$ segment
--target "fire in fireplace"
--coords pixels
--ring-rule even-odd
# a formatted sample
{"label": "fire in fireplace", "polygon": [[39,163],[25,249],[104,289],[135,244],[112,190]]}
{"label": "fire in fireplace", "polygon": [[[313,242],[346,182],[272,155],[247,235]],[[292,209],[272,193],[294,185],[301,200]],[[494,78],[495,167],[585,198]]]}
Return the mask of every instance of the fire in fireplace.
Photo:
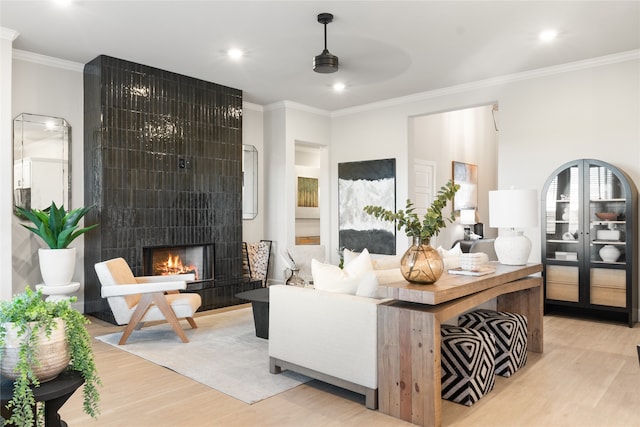
{"label": "fire in fireplace", "polygon": [[197,281],[213,280],[214,265],[213,244],[204,244],[202,245],[167,246],[155,247],[147,247],[143,248],[143,273],[146,275],[170,275],[190,273],[194,273]]}

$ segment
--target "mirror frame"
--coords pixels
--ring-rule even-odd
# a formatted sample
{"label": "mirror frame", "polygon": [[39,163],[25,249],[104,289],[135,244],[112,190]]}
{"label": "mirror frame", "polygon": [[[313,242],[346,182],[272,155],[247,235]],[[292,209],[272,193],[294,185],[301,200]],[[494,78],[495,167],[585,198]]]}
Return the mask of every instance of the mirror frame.
{"label": "mirror frame", "polygon": [[[62,181],[60,187],[56,191],[62,191],[59,195],[51,198],[58,206],[63,205],[68,209],[71,205],[71,125],[63,118],[27,113],[21,113],[13,119],[13,133],[12,137],[13,153],[13,195],[14,213],[19,216],[14,206],[18,206],[28,209],[34,208],[43,210],[51,205],[51,201],[41,202],[43,206],[33,204],[32,195],[34,185],[43,180],[34,179],[34,170],[36,170],[36,161],[44,166],[57,163],[61,163],[60,177]],[[34,156],[33,150],[41,150],[48,147],[42,144],[52,141],[56,141],[61,140],[59,155],[53,156],[49,153],[44,152],[43,156]],[[23,187],[21,183],[25,181],[25,171],[28,171],[28,187]],[[29,131],[28,127],[34,127],[33,133]],[[28,166],[24,163],[26,159],[30,159]],[[37,140],[35,132],[40,133]],[[45,177],[50,172],[44,172]],[[43,147],[38,147],[38,142]],[[32,147],[26,147],[29,143]]]}
{"label": "mirror frame", "polygon": [[258,152],[255,146],[244,144],[242,146],[242,220],[252,220],[256,218],[258,214]]}

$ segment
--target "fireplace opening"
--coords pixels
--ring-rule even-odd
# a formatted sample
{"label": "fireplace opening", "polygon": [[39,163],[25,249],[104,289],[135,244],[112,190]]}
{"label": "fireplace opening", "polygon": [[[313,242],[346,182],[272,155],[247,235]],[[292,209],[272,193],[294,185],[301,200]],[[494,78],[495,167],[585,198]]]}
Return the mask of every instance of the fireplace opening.
{"label": "fireplace opening", "polygon": [[197,282],[213,280],[214,270],[214,261],[213,244],[170,246],[146,247],[143,248],[143,275],[164,275],[189,274],[195,274],[195,281]]}

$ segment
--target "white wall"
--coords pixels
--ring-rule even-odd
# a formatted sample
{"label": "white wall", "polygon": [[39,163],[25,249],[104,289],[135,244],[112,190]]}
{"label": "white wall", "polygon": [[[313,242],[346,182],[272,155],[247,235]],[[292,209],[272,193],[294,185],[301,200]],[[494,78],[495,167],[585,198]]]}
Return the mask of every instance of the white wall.
{"label": "white wall", "polygon": [[[66,209],[84,206],[83,128],[84,122],[83,97],[83,77],[81,65],[14,50],[12,86],[13,95],[12,102],[12,118],[21,113],[27,113],[65,118],[71,127],[71,172],[72,186],[71,205]],[[20,221],[14,216],[12,220],[12,293],[22,292],[26,285],[33,287],[42,282],[37,257],[37,248],[46,246],[40,239],[20,226]],[[82,235],[71,244],[77,248],[76,268],[72,280],[82,283],[84,276],[84,241]],[[77,307],[83,307],[83,292],[79,291]]]}
{"label": "white wall", "polygon": [[[283,281],[283,268],[279,254],[282,249],[295,244],[295,214],[296,196],[295,189],[297,177],[295,165],[295,151],[297,141],[321,147],[321,165],[326,164],[327,154],[322,150],[329,145],[331,122],[327,112],[289,102],[284,102],[265,107],[264,121],[266,162],[269,168],[265,173],[265,191],[267,218],[265,222],[264,238],[273,240],[272,250],[274,254],[270,274],[273,281]],[[331,201],[320,206],[320,218],[328,218],[332,208]],[[321,171],[320,191],[328,195],[329,180],[322,176]],[[329,227],[323,228],[321,223],[321,241],[328,241]]]}
{"label": "white wall", "polygon": [[[428,114],[497,102],[500,108],[497,170],[498,174],[498,188],[534,188],[540,193],[545,180],[555,168],[572,159],[593,158],[608,162],[624,170],[638,186],[640,182],[640,52],[631,52],[508,77],[456,87],[430,93],[414,95],[403,100],[396,100],[334,113],[331,142],[332,146],[332,199],[337,200],[337,162],[393,157],[397,157],[397,202],[407,199],[407,164],[408,118]],[[541,227],[536,227],[525,231],[533,243],[530,261],[540,261]],[[337,212],[332,210],[332,249],[338,246]],[[446,169],[449,165],[438,165],[438,171]],[[636,229],[635,239],[640,238],[640,230]],[[397,239],[400,247],[404,239]],[[640,253],[635,261],[640,262]]]}
{"label": "white wall", "polygon": [[243,220],[243,241],[248,242],[256,242],[264,238],[265,207],[264,194],[265,168],[264,128],[263,123],[263,108],[258,105],[247,103],[243,103],[243,121],[242,132],[243,144],[252,145],[256,147],[258,154],[258,212],[256,217],[252,220]]}
{"label": "white wall", "polygon": [[10,299],[12,295],[12,269],[13,262],[12,253],[13,189],[12,181],[13,177],[12,167],[13,163],[12,138],[12,113],[11,109],[12,93],[12,47],[13,41],[19,35],[16,31],[0,26],[0,234],[2,243],[0,247],[0,300]]}
{"label": "white wall", "polygon": [[[477,220],[485,225],[485,237],[489,238],[497,236],[497,232],[488,228],[488,191],[497,189],[497,153],[499,132],[495,131],[494,118],[492,114],[493,104],[412,118],[409,122],[409,150],[411,160],[416,158],[434,161],[437,166],[436,175],[436,191],[452,177],[452,162],[457,161],[476,165],[478,169],[478,194]],[[454,241],[464,237],[463,227],[457,220],[441,231],[437,239],[437,244],[449,249]],[[409,195],[413,193],[413,164],[409,163]],[[405,201],[399,200],[400,206]]]}

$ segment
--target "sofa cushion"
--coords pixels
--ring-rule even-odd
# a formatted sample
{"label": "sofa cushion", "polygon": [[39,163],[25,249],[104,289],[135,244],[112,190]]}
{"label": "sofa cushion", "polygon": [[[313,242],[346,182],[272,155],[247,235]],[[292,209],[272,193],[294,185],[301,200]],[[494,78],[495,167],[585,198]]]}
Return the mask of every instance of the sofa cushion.
{"label": "sofa cushion", "polygon": [[343,293],[355,295],[359,284],[359,278],[350,276],[347,272],[334,265],[322,263],[312,258],[311,265],[311,270],[315,289],[331,292]]}
{"label": "sofa cushion", "polygon": [[[400,261],[402,257],[402,254],[398,255],[391,255],[373,254],[369,255],[370,260],[373,270],[384,270],[396,268],[400,268]],[[346,265],[350,263],[362,253],[369,251],[365,248],[361,253],[355,252],[348,249],[344,249],[343,254],[344,264]]]}
{"label": "sofa cushion", "polygon": [[344,269],[341,269],[337,266],[329,264],[324,264],[314,259],[312,261],[312,274],[315,288],[320,290],[358,295],[358,292],[364,296],[376,297],[378,283],[373,270],[369,253],[365,248],[360,254],[345,263]]}

